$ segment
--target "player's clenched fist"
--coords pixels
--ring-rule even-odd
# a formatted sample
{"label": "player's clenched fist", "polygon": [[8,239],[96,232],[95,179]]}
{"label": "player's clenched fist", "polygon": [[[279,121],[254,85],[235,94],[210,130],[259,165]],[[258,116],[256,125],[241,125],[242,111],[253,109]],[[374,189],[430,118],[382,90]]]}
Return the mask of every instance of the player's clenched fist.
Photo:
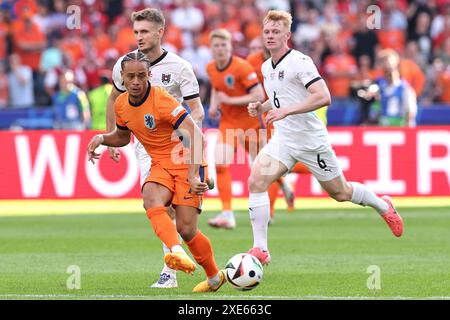
{"label": "player's clenched fist", "polygon": [[249,115],[253,117],[257,117],[261,114],[261,110],[262,106],[261,102],[256,102],[254,103],[249,103],[248,107],[247,107]]}

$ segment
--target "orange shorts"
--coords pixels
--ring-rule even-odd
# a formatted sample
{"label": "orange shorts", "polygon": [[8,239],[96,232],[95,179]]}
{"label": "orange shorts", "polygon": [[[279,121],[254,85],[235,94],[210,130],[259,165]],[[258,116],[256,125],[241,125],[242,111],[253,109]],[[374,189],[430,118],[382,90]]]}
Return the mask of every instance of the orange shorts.
{"label": "orange shorts", "polygon": [[[171,204],[174,205],[187,206],[197,208],[201,213],[202,207],[202,196],[190,193],[191,188],[188,179],[188,168],[172,169],[164,168],[158,164],[152,164],[149,175],[144,184],[148,182],[152,182],[160,184],[166,187],[173,193]],[[208,177],[208,173],[207,166],[202,165],[199,169],[200,181],[205,182]]]}

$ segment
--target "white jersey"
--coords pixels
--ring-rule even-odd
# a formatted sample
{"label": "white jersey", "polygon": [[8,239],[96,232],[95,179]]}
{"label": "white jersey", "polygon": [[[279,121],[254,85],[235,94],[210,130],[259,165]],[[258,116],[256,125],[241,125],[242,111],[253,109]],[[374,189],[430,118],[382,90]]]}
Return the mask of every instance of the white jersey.
{"label": "white jersey", "polygon": [[[190,63],[173,53],[164,50],[164,53],[159,58],[152,62],[150,68],[151,74],[150,81],[152,85],[162,87],[166,90],[176,99],[181,103],[185,100],[187,100],[199,97],[199,85]],[[115,87],[119,92],[126,92],[121,75],[121,63],[124,57],[123,55],[122,57],[118,59],[113,69],[112,79]],[[132,52],[138,52],[136,50]]]}
{"label": "white jersey", "polygon": [[[310,85],[319,80],[322,79],[310,57],[296,50],[291,49],[274,65],[271,58],[265,61],[261,68],[264,79],[264,87],[273,109],[289,107],[306,99],[311,94],[306,90]],[[282,141],[294,146],[298,149],[308,151],[313,151],[328,148],[329,144],[327,130],[323,123],[314,112],[291,115],[274,123],[275,131],[274,136],[280,137]]]}
{"label": "white jersey", "polygon": [[[150,68],[151,74],[150,81],[152,85],[162,87],[167,91],[181,104],[183,100],[187,100],[199,97],[199,85],[190,63],[173,53],[164,50],[164,52],[159,58],[152,62]],[[151,158],[147,153],[142,144],[136,139],[134,144],[136,157],[137,157],[140,171],[140,183],[142,187],[148,177],[151,166]],[[118,91],[122,92],[126,92],[121,74],[122,69],[121,62],[125,56],[120,57],[114,66],[112,76],[113,84]],[[132,51],[137,52],[138,50]]]}

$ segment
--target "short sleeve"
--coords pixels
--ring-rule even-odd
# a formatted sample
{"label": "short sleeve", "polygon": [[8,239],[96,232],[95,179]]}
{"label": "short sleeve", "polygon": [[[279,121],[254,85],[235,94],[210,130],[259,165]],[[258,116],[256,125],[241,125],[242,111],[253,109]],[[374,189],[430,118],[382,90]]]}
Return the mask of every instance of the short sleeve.
{"label": "short sleeve", "polygon": [[217,89],[214,86],[215,83],[214,78],[214,73],[212,67],[213,69],[212,63],[208,63],[206,67],[206,71],[208,78],[210,82],[211,87],[214,89]]}
{"label": "short sleeve", "polygon": [[299,62],[297,76],[303,84],[307,90],[310,85],[319,80],[322,79],[314,63],[310,57],[305,55],[299,57],[300,61]]}
{"label": "short sleeve", "polygon": [[157,93],[157,106],[162,120],[167,121],[172,125],[174,129],[178,129],[179,126],[188,115],[187,110],[174,98],[166,91],[161,88]]}
{"label": "short sleeve", "polygon": [[259,81],[256,73],[254,69],[250,63],[246,61],[245,62],[244,64],[243,62],[240,68],[240,73],[241,71],[240,78],[241,82],[244,86],[245,87],[247,92],[248,92],[253,88],[259,84]]}
{"label": "short sleeve", "polygon": [[116,126],[118,129],[125,130],[129,130],[129,129],[126,125],[125,121],[122,119],[120,109],[121,111],[121,99],[117,98],[114,104],[115,115],[116,117]]}
{"label": "short sleeve", "polygon": [[182,70],[180,76],[180,90],[184,101],[192,99],[199,97],[199,85],[196,77],[193,70],[191,66],[185,66]]}
{"label": "short sleeve", "polygon": [[116,63],[113,68],[112,77],[112,82],[114,86],[118,91],[123,93],[124,91],[125,93],[126,89],[123,82],[121,72],[121,62],[123,58],[123,57],[119,59],[118,59]]}

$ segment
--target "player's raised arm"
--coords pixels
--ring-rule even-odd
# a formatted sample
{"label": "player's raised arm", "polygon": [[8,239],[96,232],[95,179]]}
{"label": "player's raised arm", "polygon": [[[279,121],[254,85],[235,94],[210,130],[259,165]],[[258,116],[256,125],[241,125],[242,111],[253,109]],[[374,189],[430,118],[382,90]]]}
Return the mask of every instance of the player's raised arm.
{"label": "player's raised arm", "polygon": [[95,159],[99,159],[100,155],[95,152],[96,148],[101,145],[109,146],[114,147],[122,147],[127,145],[130,141],[131,137],[131,132],[127,129],[117,128],[112,132],[105,134],[99,134],[94,136],[89,143],[87,149],[88,156],[88,160],[95,164]]}

